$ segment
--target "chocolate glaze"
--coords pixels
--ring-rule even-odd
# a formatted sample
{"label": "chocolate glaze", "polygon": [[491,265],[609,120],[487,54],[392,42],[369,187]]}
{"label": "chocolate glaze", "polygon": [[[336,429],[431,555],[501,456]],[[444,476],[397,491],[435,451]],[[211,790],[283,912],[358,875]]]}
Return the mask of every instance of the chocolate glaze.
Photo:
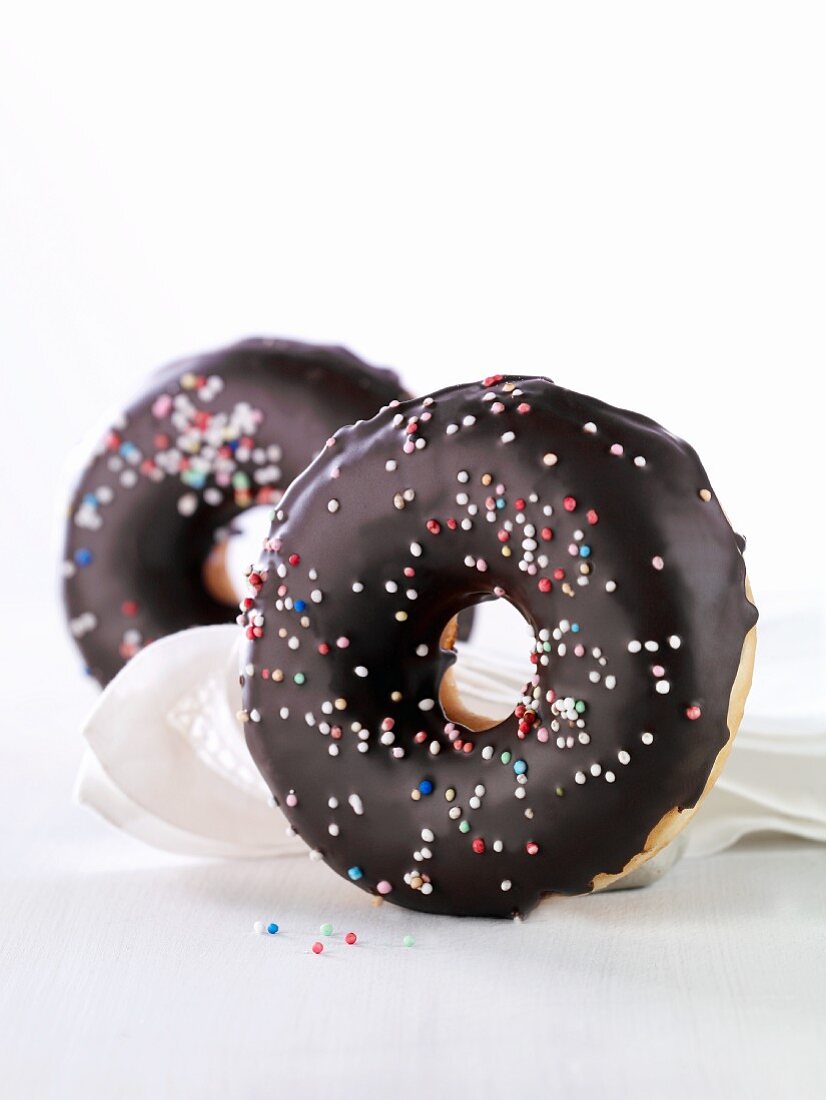
{"label": "chocolate glaze", "polygon": [[[437,913],[506,916],[530,910],[544,895],[587,893],[598,874],[620,872],[667,812],[694,806],[728,737],[727,710],[744,640],[758,616],[745,591],[745,567],[738,543],[692,448],[650,420],[537,378],[512,377],[453,387],[381,412],[372,421],[341,430],[282,500],[253,586],[255,619],[264,635],[249,644],[243,682],[248,747],[294,829],[339,873],[403,906]],[[535,630],[537,677],[522,700],[537,717],[515,715],[477,735],[450,723],[439,702],[439,681],[455,655],[439,648],[440,631],[458,610],[499,595],[513,602]]]}
{"label": "chocolate glaze", "polygon": [[105,685],[139,647],[156,638],[192,626],[230,621],[238,612],[218,601],[204,586],[201,568],[217,537],[228,532],[237,514],[255,503],[272,503],[340,425],[373,415],[380,406],[404,395],[396,374],[369,366],[344,349],[269,339],[249,339],[224,349],[174,363],[153,376],[146,389],[105,436],[77,483],[70,505],[65,543],[64,592],[67,617],[90,674]]}

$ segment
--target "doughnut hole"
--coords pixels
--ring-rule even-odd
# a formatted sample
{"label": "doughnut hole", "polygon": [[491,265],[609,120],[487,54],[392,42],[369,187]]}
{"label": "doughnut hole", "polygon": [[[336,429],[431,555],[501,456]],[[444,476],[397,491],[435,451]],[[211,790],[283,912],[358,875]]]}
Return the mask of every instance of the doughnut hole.
{"label": "doughnut hole", "polygon": [[235,517],[229,527],[221,528],[215,532],[215,540],[202,568],[202,577],[205,588],[216,601],[229,607],[235,607],[247,593],[246,572],[252,564],[260,559],[263,543],[269,532],[273,508],[277,505],[278,493],[271,504],[252,506]]}
{"label": "doughnut hole", "polygon": [[[447,718],[475,732],[483,732],[496,726],[509,717],[522,696],[525,684],[535,675],[535,669],[530,659],[534,634],[531,626],[513,604],[501,597],[478,601],[474,606],[473,647],[457,639],[457,617],[451,618],[442,632],[440,644],[443,649],[453,650],[456,654],[456,662],[445,671],[440,684],[439,700]],[[468,651],[478,653],[477,663],[468,659]]]}

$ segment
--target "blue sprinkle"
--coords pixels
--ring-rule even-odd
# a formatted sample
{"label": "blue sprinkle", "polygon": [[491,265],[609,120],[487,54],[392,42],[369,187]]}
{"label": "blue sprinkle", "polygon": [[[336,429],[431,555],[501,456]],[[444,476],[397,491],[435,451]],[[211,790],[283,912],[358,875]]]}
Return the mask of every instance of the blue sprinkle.
{"label": "blue sprinkle", "polygon": [[506,505],[505,498],[501,497],[496,500],[496,509],[503,509]]}
{"label": "blue sprinkle", "polygon": [[138,449],[136,445],[129,441],[122,443],[119,449],[122,456],[127,459],[130,454],[139,454]]}
{"label": "blue sprinkle", "polygon": [[425,780],[420,781],[418,788],[422,795],[430,795],[434,789],[433,784],[430,780]]}
{"label": "blue sprinkle", "polygon": [[305,601],[300,599],[294,600],[294,607],[297,612],[303,612],[307,606]]}
{"label": "blue sprinkle", "polygon": [[94,492],[90,492],[83,495],[83,502],[92,506],[97,506],[98,501],[96,496]]}
{"label": "blue sprinkle", "polygon": [[513,764],[513,771],[518,775],[523,774],[527,772],[528,766],[526,762],[522,759],[517,759]]}
{"label": "blue sprinkle", "polygon": [[348,873],[349,878],[353,881],[357,881],[363,877],[363,872],[361,868],[357,866],[349,868]]}
{"label": "blue sprinkle", "polygon": [[75,551],[74,558],[76,564],[82,567],[88,566],[93,561],[93,555],[90,549],[82,548]]}
{"label": "blue sprinkle", "polygon": [[591,552],[591,548],[587,545],[581,545],[579,549],[579,555],[584,558],[590,557]]}
{"label": "blue sprinkle", "polygon": [[571,624],[571,632],[573,633],[577,633],[580,631],[580,627],[578,623],[575,623]]}
{"label": "blue sprinkle", "polygon": [[278,933],[279,929],[279,925],[275,923],[270,923],[267,927],[267,931],[270,935],[274,935]]}

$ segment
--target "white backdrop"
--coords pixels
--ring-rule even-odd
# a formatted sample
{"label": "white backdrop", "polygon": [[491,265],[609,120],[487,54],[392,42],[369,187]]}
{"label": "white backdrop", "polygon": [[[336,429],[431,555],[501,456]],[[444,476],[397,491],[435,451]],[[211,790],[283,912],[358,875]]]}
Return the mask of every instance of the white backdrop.
{"label": "white backdrop", "polygon": [[[111,908],[128,925],[146,895],[132,872],[108,879],[100,867],[120,868],[123,850],[67,805],[76,731],[92,692],[75,690],[75,668],[54,603],[54,505],[59,472],[71,445],[151,369],[173,358],[258,333],[344,343],[371,361],[394,366],[419,391],[497,371],[539,373],[657,418],[696,445],[730,517],[748,539],[748,563],[765,624],[791,607],[824,607],[822,384],[826,288],[826,9],[818,2],[485,2],[181,3],[28,3],[5,12],[0,37],[0,377],[2,381],[4,537],[0,543],[4,715],[0,724],[4,813],[14,825],[15,882],[44,880],[11,909],[13,930],[29,928],[29,942],[7,955],[19,968],[18,999],[27,1005],[33,973],[45,990],[65,957],[85,1009],[65,1039],[73,1084],[86,1094],[97,1070],[79,1055],[108,1024],[111,978],[96,968],[99,951],[121,964],[121,930],[97,923]],[[729,871],[695,869],[671,908],[645,910],[654,928],[664,919],[664,998],[653,1027],[666,1027],[676,988],[694,990],[675,1030],[651,1037],[650,1088],[671,1057],[684,1061],[682,1087],[705,1094],[732,1050],[731,1086],[781,1088],[785,1062],[752,1060],[749,1037],[794,1034],[800,1097],[816,1072],[807,1058],[823,997],[806,979],[813,934],[815,857],[811,849],[795,857],[732,856],[745,885],[725,894]],[[599,1011],[608,987],[617,1079],[640,1082],[625,1055],[652,1023],[633,948],[617,968],[601,946],[626,951],[622,910],[638,905],[632,898],[606,917],[566,995]],[[235,958],[234,931],[249,924],[243,897],[267,898],[266,872],[204,871],[193,895],[166,863],[167,879],[149,875],[161,940],[184,917],[202,925],[208,876],[223,959]],[[561,990],[547,1017],[570,1096],[588,1094],[590,1062],[565,1060],[578,1041]],[[725,941],[673,940],[671,919],[690,909],[694,881],[707,885]],[[468,1004],[484,996],[477,959],[446,938],[438,965],[455,960]],[[135,1096],[154,1063],[133,1015],[125,1023]],[[73,898],[71,936],[52,945],[51,905]],[[141,964],[129,994],[152,1021],[154,980]],[[748,891],[766,867],[783,888],[786,909]],[[38,1059],[15,1045],[19,1077],[30,1096]],[[48,1006],[60,1031],[74,1004],[65,984]],[[124,1095],[115,1043],[107,1089]],[[815,626],[788,647],[826,647]],[[764,932],[751,922],[756,910],[783,918]],[[418,1002],[422,1013],[430,1003],[426,955]],[[204,987],[198,1018],[224,995]],[[432,1049],[450,1057],[450,1020]],[[752,929],[751,956],[736,952],[743,926]],[[696,987],[695,954],[715,969]],[[252,1003],[271,1013],[267,990],[258,987]],[[294,961],[293,990],[307,981],[302,962]],[[200,954],[191,960],[196,983],[207,979]],[[194,1035],[183,1079],[201,1056]],[[156,959],[151,937],[134,959]],[[170,949],[190,960],[186,935]],[[146,875],[154,855],[132,855]],[[250,960],[243,982],[254,983],[258,964]],[[31,655],[47,633],[54,648]],[[245,1021],[243,998],[229,1014]],[[718,1042],[711,1062],[699,1047]]]}
{"label": "white backdrop", "polygon": [[343,342],[373,361],[394,365],[419,391],[498,370],[538,372],[653,416],[696,445],[734,522],[747,536],[756,592],[824,586],[809,567],[823,525],[817,501],[824,464],[815,393],[826,358],[826,145],[824,138],[826,14],[818,3],[450,4],[143,4],[72,3],[18,5],[0,40],[0,310],[6,453],[15,457],[9,492],[32,536],[3,547],[4,577],[12,586],[42,540],[45,509],[31,507],[72,441],[144,373],[171,358],[257,332]]}

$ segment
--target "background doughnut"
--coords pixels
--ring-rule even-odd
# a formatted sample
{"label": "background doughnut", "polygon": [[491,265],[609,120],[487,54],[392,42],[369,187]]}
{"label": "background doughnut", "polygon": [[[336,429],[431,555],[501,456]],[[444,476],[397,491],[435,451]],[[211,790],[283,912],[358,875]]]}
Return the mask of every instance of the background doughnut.
{"label": "background doughnut", "polygon": [[[294,828],[339,873],[398,904],[439,913],[505,916],[528,911],[545,895],[585,893],[638,864],[679,829],[714,777],[739,721],[751,671],[756,611],[747,594],[742,542],[731,529],[695,451],[654,422],[536,378],[495,377],[382,411],[372,421],[341,431],[283,499],[251,591],[250,619],[258,625],[243,672],[247,740],[254,758]],[[509,718],[478,734],[462,725],[443,680],[455,655],[439,641],[446,624],[463,608],[496,596],[512,602],[533,626],[535,676]]]}
{"label": "background doughnut", "polygon": [[138,649],[154,639],[191,626],[230,621],[237,613],[237,601],[223,574],[221,558],[213,553],[229,532],[233,519],[252,505],[273,503],[340,425],[367,417],[404,393],[395,373],[369,366],[343,348],[316,346],[292,341],[256,338],[170,365],[152,377],[146,389],[105,434],[78,481],[69,504],[63,566],[65,607],[69,626],[90,674],[104,685]]}

